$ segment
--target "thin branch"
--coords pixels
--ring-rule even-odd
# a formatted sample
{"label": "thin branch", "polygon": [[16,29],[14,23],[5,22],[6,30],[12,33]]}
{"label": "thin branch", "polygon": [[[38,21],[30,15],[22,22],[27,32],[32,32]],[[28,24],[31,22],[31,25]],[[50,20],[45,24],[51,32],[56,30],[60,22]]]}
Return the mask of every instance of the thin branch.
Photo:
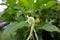
{"label": "thin branch", "polygon": [[35,36],[37,40],[38,40],[38,36],[35,29],[34,30]]}

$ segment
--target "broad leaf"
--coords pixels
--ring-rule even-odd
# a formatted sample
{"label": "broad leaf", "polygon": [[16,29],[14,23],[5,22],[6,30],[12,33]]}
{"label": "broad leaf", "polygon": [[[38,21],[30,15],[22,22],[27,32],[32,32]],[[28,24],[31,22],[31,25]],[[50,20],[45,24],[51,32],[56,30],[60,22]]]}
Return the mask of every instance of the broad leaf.
{"label": "broad leaf", "polygon": [[9,4],[9,6],[14,6],[16,4],[16,0],[7,0],[7,4]]}
{"label": "broad leaf", "polygon": [[57,28],[57,27],[53,25],[48,23],[49,24],[45,24],[41,27],[39,28],[41,29],[52,32],[54,31],[58,31],[59,33],[59,28]]}
{"label": "broad leaf", "polygon": [[41,6],[48,2],[48,0],[37,0],[37,1],[34,6],[35,6],[35,9],[41,8],[39,7]]}
{"label": "broad leaf", "polygon": [[48,3],[47,1],[45,8],[49,8],[55,5],[56,3],[56,1],[49,1]]}
{"label": "broad leaf", "polygon": [[30,8],[34,2],[34,0],[17,0],[19,1],[18,4],[19,5],[21,6],[22,5],[27,8]]}
{"label": "broad leaf", "polygon": [[11,23],[10,24],[6,26],[5,30],[3,32],[3,36],[8,36],[12,33],[19,29],[24,27],[25,26],[30,26],[24,21],[23,21],[19,23],[15,22]]}

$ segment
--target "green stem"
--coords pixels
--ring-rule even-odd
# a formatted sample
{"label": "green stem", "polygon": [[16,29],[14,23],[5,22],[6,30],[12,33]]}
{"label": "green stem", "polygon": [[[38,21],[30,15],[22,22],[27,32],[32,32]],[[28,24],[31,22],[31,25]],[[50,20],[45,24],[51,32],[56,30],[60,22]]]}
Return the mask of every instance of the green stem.
{"label": "green stem", "polygon": [[31,27],[30,33],[27,39],[28,40],[29,40],[33,33],[34,29],[34,23]]}

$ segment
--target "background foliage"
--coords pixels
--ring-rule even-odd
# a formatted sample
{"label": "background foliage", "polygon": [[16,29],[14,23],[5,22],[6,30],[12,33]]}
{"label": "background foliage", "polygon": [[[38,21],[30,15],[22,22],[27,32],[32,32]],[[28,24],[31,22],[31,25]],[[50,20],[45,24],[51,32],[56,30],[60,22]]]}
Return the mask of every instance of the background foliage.
{"label": "background foliage", "polygon": [[[28,37],[30,30],[30,25],[24,21],[28,20],[27,19],[26,15],[27,17],[27,15],[30,16],[34,17],[35,21],[36,21],[35,26],[36,32],[38,36],[39,40],[60,40],[60,5],[58,5],[57,0],[37,0],[35,3],[34,0],[18,0],[16,4],[16,0],[7,0],[6,4],[0,4],[3,5],[7,5],[8,7],[3,13],[0,18],[1,19],[5,21],[11,23],[6,26],[4,27],[7,27],[3,29],[5,30],[2,30],[1,34],[2,32],[2,39],[1,38],[0,36],[0,38],[1,40],[27,40],[25,39]],[[35,38],[34,36],[34,40],[37,40]],[[32,40],[32,39],[31,38],[31,40]]]}

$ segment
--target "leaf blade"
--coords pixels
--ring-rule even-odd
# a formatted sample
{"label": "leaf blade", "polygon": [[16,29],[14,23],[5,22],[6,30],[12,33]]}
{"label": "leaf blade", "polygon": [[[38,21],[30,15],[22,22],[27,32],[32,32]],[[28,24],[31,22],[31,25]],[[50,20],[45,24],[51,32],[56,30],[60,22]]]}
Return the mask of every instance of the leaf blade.
{"label": "leaf blade", "polygon": [[19,29],[24,27],[25,26],[30,26],[24,21],[23,21],[19,23],[15,22],[8,25],[7,24],[7,28],[3,31],[3,36],[6,35],[4,36],[8,36],[12,33]]}
{"label": "leaf blade", "polygon": [[57,27],[53,25],[48,23],[49,24],[45,24],[41,27],[39,29],[45,30],[51,32],[58,31],[59,33],[59,28],[57,28]]}

